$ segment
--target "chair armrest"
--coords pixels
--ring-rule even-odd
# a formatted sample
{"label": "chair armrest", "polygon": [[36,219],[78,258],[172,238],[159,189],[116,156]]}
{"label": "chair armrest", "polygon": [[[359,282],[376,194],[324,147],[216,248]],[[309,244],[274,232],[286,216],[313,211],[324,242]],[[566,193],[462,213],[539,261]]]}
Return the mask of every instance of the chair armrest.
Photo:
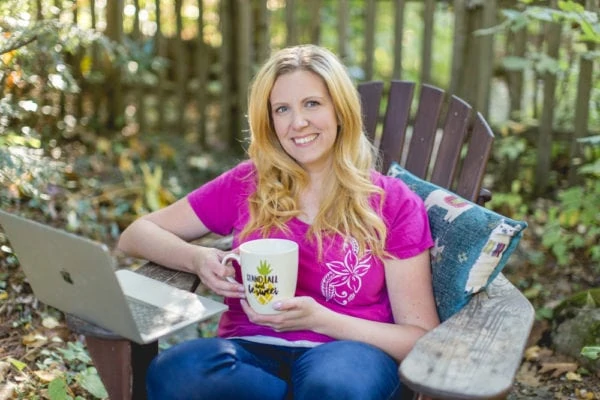
{"label": "chair armrest", "polygon": [[[200,283],[199,278],[194,274],[171,269],[152,262],[148,262],[136,270],[136,272],[146,276],[160,281],[183,290],[194,292]],[[225,236],[220,236],[213,234],[209,234],[193,242],[206,247],[212,247],[226,251],[231,249],[233,235]]]}
{"label": "chair armrest", "polygon": [[534,319],[534,309],[530,303],[503,275],[499,275],[486,290],[474,296],[465,308],[422,337],[401,364],[399,370],[402,381],[412,390],[437,399],[490,399],[504,396],[511,388],[517,370],[521,362],[523,354]]}
{"label": "chair armrest", "polygon": [[135,272],[162,282],[174,287],[187,291],[194,292],[200,283],[199,277],[191,273],[174,270],[152,262],[147,262],[135,271]]}
{"label": "chair armrest", "polygon": [[477,204],[483,206],[492,199],[492,195],[491,191],[485,188],[481,188],[477,199]]}

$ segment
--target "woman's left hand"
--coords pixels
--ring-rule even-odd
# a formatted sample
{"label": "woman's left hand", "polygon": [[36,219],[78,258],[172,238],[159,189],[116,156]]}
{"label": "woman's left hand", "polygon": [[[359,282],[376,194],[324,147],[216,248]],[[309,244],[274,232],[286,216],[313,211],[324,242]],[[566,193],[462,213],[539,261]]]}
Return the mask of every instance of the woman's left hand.
{"label": "woman's left hand", "polygon": [[317,302],[311,297],[307,296],[301,296],[279,301],[273,304],[273,308],[281,312],[277,314],[260,314],[253,310],[246,300],[242,299],[241,302],[242,307],[251,322],[256,324],[270,327],[277,332],[303,330],[317,330],[318,322],[324,320],[320,317],[328,310]]}

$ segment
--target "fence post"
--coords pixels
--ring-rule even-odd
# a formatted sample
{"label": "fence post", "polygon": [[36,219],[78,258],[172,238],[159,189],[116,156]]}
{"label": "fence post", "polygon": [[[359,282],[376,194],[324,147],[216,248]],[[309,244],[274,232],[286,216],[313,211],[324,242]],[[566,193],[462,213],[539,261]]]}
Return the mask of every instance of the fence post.
{"label": "fence post", "polygon": [[253,2],[255,20],[254,27],[255,43],[254,64],[261,64],[268,58],[270,50],[270,31],[269,12],[265,1],[260,0]]}
{"label": "fence post", "polygon": [[402,54],[404,22],[404,11],[406,0],[395,0],[394,19],[394,36],[393,45],[394,59],[392,79],[400,80],[402,75]]}
{"label": "fence post", "polygon": [[[124,110],[124,104],[122,82],[122,74],[119,66],[115,66],[110,61],[106,60],[105,64],[106,78],[105,92],[107,99],[107,127],[110,130],[122,128],[124,122],[123,114]],[[123,33],[123,22],[124,0],[114,0],[106,2],[106,18],[107,22],[106,29],[106,36],[113,41],[118,43],[122,43]]]}
{"label": "fence post", "polygon": [[[569,184],[573,185],[577,183],[578,177],[576,169],[582,160],[581,147],[577,140],[588,134],[588,125],[591,91],[593,84],[593,67],[594,61],[581,55],[580,60],[577,89],[573,138],[571,140],[570,157],[571,163],[568,176]],[[586,10],[597,13],[599,8],[598,0],[586,0]],[[586,45],[588,51],[593,51],[596,47],[594,43],[588,42]]]}
{"label": "fence post", "polygon": [[[485,116],[489,115],[490,92],[492,75],[494,67],[494,35],[479,36],[478,44],[480,57],[478,69],[477,82],[476,108]],[[497,4],[497,0],[486,0],[484,4],[481,24],[483,29],[492,27],[496,24]]]}
{"label": "fence post", "polygon": [[464,63],[464,57],[468,31],[466,21],[466,0],[454,0],[454,9],[455,19],[454,26],[452,58],[449,92],[460,96],[464,96],[463,86],[462,71]]}
{"label": "fence post", "polygon": [[296,14],[296,4],[295,0],[286,0],[285,11],[285,17],[287,30],[286,43],[287,46],[290,46],[298,44],[298,29],[295,16]]}
{"label": "fence post", "polygon": [[231,105],[233,96],[231,78],[232,69],[231,64],[232,45],[231,41],[232,35],[232,25],[231,16],[232,0],[221,0],[220,5],[220,24],[222,41],[219,53],[220,75],[221,90],[220,97],[220,115],[218,131],[218,135],[222,137],[229,146],[234,140],[231,129]]}
{"label": "fence post", "polygon": [[375,32],[376,10],[376,0],[367,0],[366,15],[365,38],[365,45],[364,49],[365,53],[364,62],[364,80],[371,81],[373,78],[375,43]]}
{"label": "fence post", "polygon": [[339,0],[338,25],[338,55],[340,59],[343,63],[348,63],[349,53],[348,46],[349,24],[350,16],[348,4],[348,0]]}
{"label": "fence post", "polygon": [[[545,195],[549,184],[549,176],[551,168],[552,147],[553,135],[553,123],[555,103],[555,95],[557,83],[557,76],[551,72],[546,72],[543,76],[544,83],[543,92],[543,106],[541,115],[537,145],[537,162],[535,176],[535,182],[534,195],[539,196]],[[561,31],[561,25],[555,22],[546,22],[547,34],[546,33],[547,44],[547,55],[553,59],[557,59],[559,54]],[[551,0],[551,7],[556,8],[557,4],[557,0]]]}
{"label": "fence post", "polygon": [[177,107],[177,114],[176,129],[180,135],[184,135],[186,130],[185,111],[186,111],[187,97],[188,64],[187,55],[184,46],[182,33],[183,29],[182,11],[183,1],[181,0],[175,0],[174,6],[175,10],[176,28],[175,49],[176,75],[175,79],[176,87],[175,95]]}
{"label": "fence post", "polygon": [[235,31],[235,57],[236,63],[233,67],[236,72],[235,77],[235,103],[232,118],[234,120],[233,135],[234,140],[231,144],[231,149],[237,152],[240,147],[240,144],[245,145],[247,142],[246,133],[248,128],[247,119],[247,96],[250,79],[250,74],[252,66],[252,37],[251,6],[247,0],[237,0],[235,5],[234,18],[236,28]]}
{"label": "fence post", "polygon": [[[510,114],[511,118],[520,118],[524,115],[522,107],[524,72],[523,70],[516,71],[512,70],[507,72],[508,83],[510,102]],[[507,45],[510,46],[508,53],[516,57],[524,58],[526,54],[527,36],[527,28],[525,27],[516,32],[510,32],[507,39]]]}
{"label": "fence post", "polygon": [[[136,118],[138,125],[138,131],[142,134],[146,133],[147,128],[146,117],[147,112],[146,109],[145,97],[146,89],[144,81],[138,81],[136,84],[137,88],[134,92],[136,97],[135,101],[137,105],[136,112]],[[140,0],[134,0],[135,14],[132,35],[135,40],[138,41],[142,40],[142,35],[140,31],[140,20],[139,16],[140,12]]]}
{"label": "fence post", "polygon": [[320,12],[322,5],[322,0],[311,0],[309,7],[310,17],[310,30],[309,34],[310,42],[314,44],[320,44],[321,22]]}
{"label": "fence post", "polygon": [[421,58],[421,83],[431,83],[432,51],[433,36],[435,12],[436,5],[434,0],[425,0],[424,3],[422,15],[423,21],[423,36]]}
{"label": "fence post", "polygon": [[198,34],[197,40],[198,44],[198,49],[194,55],[195,73],[197,76],[198,84],[193,95],[196,101],[198,117],[196,126],[200,147],[205,148],[207,144],[206,129],[207,104],[209,104],[207,87],[208,75],[210,64],[214,61],[208,45],[204,42],[204,4],[203,0],[198,0],[197,4],[199,12],[197,24]]}

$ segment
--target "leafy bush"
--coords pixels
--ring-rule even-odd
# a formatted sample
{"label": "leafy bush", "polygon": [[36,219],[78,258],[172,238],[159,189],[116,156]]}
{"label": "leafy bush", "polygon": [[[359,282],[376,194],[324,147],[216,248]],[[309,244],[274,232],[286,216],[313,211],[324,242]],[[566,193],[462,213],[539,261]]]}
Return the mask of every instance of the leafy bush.
{"label": "leafy bush", "polygon": [[542,240],[542,245],[551,251],[556,258],[559,265],[565,265],[572,261],[576,255],[582,255],[595,262],[600,261],[600,211],[600,151],[600,135],[579,141],[589,145],[585,148],[588,158],[588,162],[584,163],[578,170],[582,178],[582,184],[558,192],[558,203],[548,209]]}

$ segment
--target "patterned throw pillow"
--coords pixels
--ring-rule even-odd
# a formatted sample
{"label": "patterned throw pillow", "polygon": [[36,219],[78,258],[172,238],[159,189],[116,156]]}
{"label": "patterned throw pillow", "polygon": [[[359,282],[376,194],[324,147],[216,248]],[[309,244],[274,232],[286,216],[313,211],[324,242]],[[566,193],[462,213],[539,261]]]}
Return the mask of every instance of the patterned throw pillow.
{"label": "patterned throw pillow", "polygon": [[516,248],[524,230],[528,226],[525,222],[513,220],[466,200],[451,192],[427,181],[422,180],[395,163],[390,168],[388,175],[399,178],[423,199],[426,206],[433,238],[435,244],[430,250],[434,292],[439,315],[442,321],[447,319],[466,305],[472,295],[482,290],[501,272],[509,257]]}

